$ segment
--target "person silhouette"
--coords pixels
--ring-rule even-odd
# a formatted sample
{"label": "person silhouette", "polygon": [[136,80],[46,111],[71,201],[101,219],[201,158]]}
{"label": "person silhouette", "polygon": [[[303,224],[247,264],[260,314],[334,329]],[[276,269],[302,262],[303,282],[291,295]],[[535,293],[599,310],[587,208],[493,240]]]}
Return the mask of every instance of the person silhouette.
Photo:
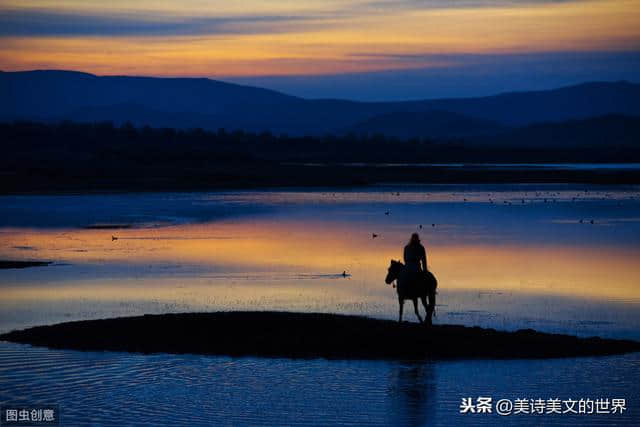
{"label": "person silhouette", "polygon": [[429,281],[427,275],[429,274],[427,264],[426,250],[422,244],[418,233],[413,233],[408,243],[404,249],[404,259],[407,273],[412,277],[411,281],[417,286],[423,286],[427,287],[428,304],[426,308],[427,315],[425,321],[429,326],[432,322],[432,318],[435,307],[435,288],[429,285]]}
{"label": "person silhouette", "polygon": [[418,233],[412,233],[410,240],[404,249],[404,259],[407,270],[412,273],[419,273],[427,271],[427,266],[426,251],[420,240]]}

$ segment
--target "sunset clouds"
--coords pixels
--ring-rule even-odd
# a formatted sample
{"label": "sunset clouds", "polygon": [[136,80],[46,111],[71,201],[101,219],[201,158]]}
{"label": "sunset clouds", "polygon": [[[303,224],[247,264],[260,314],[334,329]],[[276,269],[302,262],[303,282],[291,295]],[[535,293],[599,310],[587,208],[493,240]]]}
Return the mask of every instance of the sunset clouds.
{"label": "sunset clouds", "polygon": [[167,76],[247,77],[261,76],[324,75],[418,69],[445,69],[460,65],[461,59],[482,56],[537,55],[558,52],[635,52],[640,50],[640,0],[476,0],[385,0],[341,1],[325,0],[175,1],[101,1],[1,0],[0,5],[0,69],[7,71],[42,68],[73,69],[102,74],[137,74]]}

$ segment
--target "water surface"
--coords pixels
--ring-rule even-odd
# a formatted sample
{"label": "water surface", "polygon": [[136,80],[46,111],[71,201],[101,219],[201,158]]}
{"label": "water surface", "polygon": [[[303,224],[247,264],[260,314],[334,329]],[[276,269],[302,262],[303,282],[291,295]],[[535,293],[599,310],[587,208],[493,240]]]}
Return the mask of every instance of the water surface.
{"label": "water surface", "polygon": [[[0,197],[0,259],[54,261],[53,266],[0,271],[0,331],[70,320],[169,312],[248,309],[339,312],[395,319],[398,313],[394,290],[383,282],[390,259],[399,259],[410,233],[419,232],[427,249],[429,265],[440,281],[435,322],[485,326],[508,330],[531,328],[552,332],[640,339],[640,187],[632,186],[536,185],[404,185],[345,190],[287,190],[165,194],[131,194]],[[238,424],[410,424],[495,423],[496,418],[456,414],[462,397],[488,394],[495,397],[560,398],[626,397],[631,408],[622,416],[583,416],[572,423],[638,423],[638,355],[541,361],[465,361],[429,363],[260,359],[56,351],[4,343],[0,344],[0,400],[59,403],[64,416],[76,423],[124,425],[133,417],[153,417],[160,424],[206,424],[210,422]],[[508,417],[514,424],[567,423],[568,416]]]}

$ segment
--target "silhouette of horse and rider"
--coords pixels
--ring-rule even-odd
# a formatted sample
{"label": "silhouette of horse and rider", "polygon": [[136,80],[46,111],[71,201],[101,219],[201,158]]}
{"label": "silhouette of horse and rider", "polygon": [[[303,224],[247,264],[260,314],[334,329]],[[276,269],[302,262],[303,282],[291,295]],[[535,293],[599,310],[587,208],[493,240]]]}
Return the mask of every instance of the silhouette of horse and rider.
{"label": "silhouette of horse and rider", "polygon": [[435,300],[437,281],[434,275],[428,270],[427,265],[426,252],[424,247],[421,243],[418,233],[413,233],[409,242],[404,249],[404,258],[405,264],[399,261],[391,260],[391,262],[385,282],[390,285],[395,279],[399,305],[399,321],[402,322],[403,309],[404,301],[408,299],[412,300],[415,313],[422,324],[423,320],[419,312],[417,299],[420,299],[426,311],[426,315],[424,322],[427,325],[431,325],[435,306]]}

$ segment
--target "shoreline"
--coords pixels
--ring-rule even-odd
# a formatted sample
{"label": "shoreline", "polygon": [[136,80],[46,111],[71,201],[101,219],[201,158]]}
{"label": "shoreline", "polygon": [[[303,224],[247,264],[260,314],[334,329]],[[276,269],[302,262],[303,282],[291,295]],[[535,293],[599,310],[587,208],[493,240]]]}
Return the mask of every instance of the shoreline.
{"label": "shoreline", "polygon": [[69,322],[29,328],[0,335],[0,340],[59,349],[94,351],[119,351],[148,354],[157,353],[298,358],[410,360],[429,359],[528,359],[614,355],[640,351],[640,342],[596,337],[584,338],[561,334],[543,333],[529,329],[510,332],[457,325],[435,325],[429,328],[417,323],[402,323],[359,316],[334,314],[261,311],[246,312],[209,312],[150,315]]}
{"label": "shoreline", "polygon": [[344,165],[311,166],[299,165],[262,165],[254,167],[252,177],[240,176],[239,172],[253,165],[249,163],[235,167],[214,167],[208,170],[199,170],[191,176],[180,176],[176,174],[166,176],[142,175],[121,177],[115,176],[107,178],[88,174],[55,177],[15,174],[4,174],[4,179],[0,185],[0,195],[59,195],[82,194],[145,193],[176,192],[206,192],[236,190],[301,188],[305,189],[367,187],[379,185],[438,184],[533,184],[640,185],[640,170],[630,169],[603,169],[599,170],[534,168],[530,169],[496,169],[476,167],[470,164],[462,167],[420,166],[408,164],[402,167],[366,165],[356,167]]}

